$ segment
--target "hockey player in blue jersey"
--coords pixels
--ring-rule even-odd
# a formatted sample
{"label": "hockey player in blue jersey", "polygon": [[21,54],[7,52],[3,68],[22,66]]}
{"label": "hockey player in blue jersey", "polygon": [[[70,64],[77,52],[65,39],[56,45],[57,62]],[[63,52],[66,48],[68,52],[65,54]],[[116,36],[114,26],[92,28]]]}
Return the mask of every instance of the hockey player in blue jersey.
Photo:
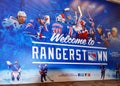
{"label": "hockey player in blue jersey", "polygon": [[12,71],[11,74],[11,78],[12,82],[15,81],[15,78],[18,82],[20,79],[21,71],[21,67],[17,60],[16,60],[14,64],[13,64],[9,61],[7,61],[7,64]]}
{"label": "hockey player in blue jersey", "polygon": [[50,17],[47,15],[43,16],[39,15],[39,17],[35,20],[30,20],[30,21],[26,26],[25,32],[27,33],[32,37],[39,38],[37,39],[41,38],[39,39],[43,38],[47,38],[46,37],[47,34],[45,33],[49,32],[48,27],[50,23]]}
{"label": "hockey player in blue jersey", "polygon": [[96,34],[97,38],[96,39],[98,44],[101,44],[107,47],[109,47],[109,44],[108,39],[105,33],[105,31],[103,31],[103,28],[99,26],[98,28],[97,26],[97,36]]}
{"label": "hockey player in blue jersey", "polygon": [[38,66],[40,70],[39,71],[39,72],[41,76],[41,82],[44,82],[44,80],[47,81],[46,76],[47,78],[47,74],[48,66],[47,68],[48,64],[43,64],[45,65],[40,65]]}
{"label": "hockey player in blue jersey", "polygon": [[[76,15],[75,16],[76,12],[73,11],[73,9],[70,8],[65,8],[62,13],[57,16],[56,16],[56,21],[57,23],[55,23],[55,24],[58,28],[53,28],[53,31],[54,33],[60,33],[61,34],[62,33],[63,34],[64,33],[65,35],[70,35],[72,38],[74,33],[74,30],[72,26],[74,26],[76,24]],[[59,26],[62,26],[62,25],[66,26],[67,29],[67,31],[65,31],[66,29],[64,30],[65,27],[62,29],[62,28],[59,28]],[[53,24],[53,26],[55,25]],[[57,24],[57,23],[59,23]],[[60,25],[58,26],[58,25]]]}

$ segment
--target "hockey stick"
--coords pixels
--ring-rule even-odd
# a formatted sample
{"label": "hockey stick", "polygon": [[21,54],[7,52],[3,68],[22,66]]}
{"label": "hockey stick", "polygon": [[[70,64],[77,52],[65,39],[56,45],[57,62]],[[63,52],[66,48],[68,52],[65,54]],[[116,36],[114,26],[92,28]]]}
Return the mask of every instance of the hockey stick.
{"label": "hockey stick", "polygon": [[48,79],[52,82],[54,82],[53,78],[52,80],[48,75],[46,75]]}
{"label": "hockey stick", "polygon": [[82,15],[83,17],[82,11],[80,7],[81,6],[78,6],[78,10],[80,14],[79,20],[80,18],[81,20]]}

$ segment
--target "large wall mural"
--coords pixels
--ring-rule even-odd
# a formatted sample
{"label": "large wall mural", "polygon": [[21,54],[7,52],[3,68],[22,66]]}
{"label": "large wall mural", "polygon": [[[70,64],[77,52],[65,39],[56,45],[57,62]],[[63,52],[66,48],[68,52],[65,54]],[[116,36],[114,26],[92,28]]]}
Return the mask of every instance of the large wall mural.
{"label": "large wall mural", "polygon": [[118,4],[111,3],[103,0],[102,1],[94,0],[65,0],[64,2],[61,0],[11,0],[1,0],[0,3],[0,45],[0,84],[9,84],[32,83],[53,82],[70,81],[93,80],[114,79],[118,78],[120,59],[120,33],[119,29],[120,23],[119,11],[120,7]]}

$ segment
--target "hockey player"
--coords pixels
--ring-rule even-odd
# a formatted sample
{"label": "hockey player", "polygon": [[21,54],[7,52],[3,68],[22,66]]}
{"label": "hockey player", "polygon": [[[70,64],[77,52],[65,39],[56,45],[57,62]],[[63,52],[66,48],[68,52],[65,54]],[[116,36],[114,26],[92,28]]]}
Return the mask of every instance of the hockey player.
{"label": "hockey player", "polygon": [[105,70],[106,70],[104,65],[100,65],[101,73],[101,79],[103,79],[104,81],[105,75]]}
{"label": "hockey player", "polygon": [[[53,30],[54,33],[60,33],[61,34],[62,32],[65,33],[66,35],[70,35],[72,38],[74,31],[72,26],[75,25],[76,22],[75,22],[76,21],[74,17],[76,16],[74,14],[76,13],[71,8],[66,8],[63,10],[63,13],[60,14],[56,17],[56,21],[58,22],[57,26],[60,27],[60,26],[65,25],[67,29],[67,32],[63,29],[62,28],[56,28],[56,29],[54,28],[54,30]],[[55,25],[53,25],[54,27]],[[59,26],[58,25],[59,25]],[[67,34],[66,33],[67,33]]]}
{"label": "hockey player", "polygon": [[116,65],[116,70],[115,68],[116,72],[116,79],[120,79],[120,70],[118,62]]}
{"label": "hockey player", "polygon": [[16,60],[14,64],[13,64],[9,61],[7,61],[7,63],[10,69],[12,70],[11,75],[12,82],[15,81],[16,78],[18,82],[20,79],[21,71],[21,67],[17,60]]}
{"label": "hockey player", "polygon": [[24,23],[25,23],[27,15],[26,14],[24,11],[18,11],[17,16],[16,18],[12,16],[8,17],[10,18],[5,18],[2,22],[2,26],[7,29],[10,30],[17,30],[25,27]]}
{"label": "hockey player", "polygon": [[119,43],[120,43],[120,35],[118,33],[118,28],[117,27],[113,27],[111,32],[111,36],[110,43],[111,41],[114,45],[114,42]]}
{"label": "hockey player", "polygon": [[40,16],[35,20],[30,20],[30,21],[26,26],[25,32],[32,36],[33,37],[34,36],[36,38],[46,38],[45,34],[46,36],[46,32],[48,32],[48,27],[50,23],[50,17],[48,15],[42,16],[38,15]]}
{"label": "hockey player", "polygon": [[[78,10],[80,15],[79,16],[76,20],[76,25],[73,26],[73,27],[77,34],[77,38],[84,39],[88,39],[88,31],[86,27],[85,28],[86,23],[82,18],[83,14],[81,9],[79,5],[78,7]],[[77,18],[77,13],[76,16]]]}
{"label": "hockey player", "polygon": [[48,67],[47,69],[47,64],[43,64],[45,65],[39,65],[39,70],[40,68],[39,72],[41,76],[41,82],[44,82],[44,80],[47,81],[46,76],[47,78],[47,73]]}
{"label": "hockey player", "polygon": [[19,25],[18,27],[21,28],[25,22],[26,20],[27,15],[26,14],[24,11],[19,11],[17,15],[17,18]]}
{"label": "hockey player", "polygon": [[59,23],[53,23],[52,27],[53,33],[62,34],[62,30],[63,26]]}
{"label": "hockey player", "polygon": [[65,21],[66,21],[64,12],[69,11],[71,9],[69,8],[65,8],[63,11],[63,13],[59,14],[56,18],[56,21],[59,22],[65,23]]}
{"label": "hockey player", "polygon": [[89,20],[89,38],[93,38],[91,39],[95,40],[95,24],[93,18],[90,17]]}
{"label": "hockey player", "polygon": [[102,27],[97,27],[97,31],[98,35],[97,36],[97,40],[98,42],[96,43],[101,44],[102,42],[104,46],[109,47],[110,46],[108,40],[108,39],[105,33],[104,32]]}

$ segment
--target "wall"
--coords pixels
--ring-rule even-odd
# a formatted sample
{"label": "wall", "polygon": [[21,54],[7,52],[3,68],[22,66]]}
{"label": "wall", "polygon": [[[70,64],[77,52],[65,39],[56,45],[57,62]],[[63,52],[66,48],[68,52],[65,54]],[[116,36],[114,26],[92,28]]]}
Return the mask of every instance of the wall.
{"label": "wall", "polygon": [[[120,42],[120,33],[119,29],[120,23],[120,16],[119,18],[120,13],[118,10],[120,7],[118,4],[114,4],[103,0],[102,1],[94,0],[65,0],[64,2],[61,0],[6,0],[2,0],[0,3],[0,23],[1,21],[0,28],[0,65],[0,84],[9,84],[14,83],[12,84],[29,83],[41,83],[40,77],[39,70],[44,69],[44,64],[47,64],[48,71],[47,74],[47,82],[56,81],[54,82],[69,81],[95,80],[110,79],[115,79],[116,77],[115,71],[116,65],[120,64],[119,59],[120,61],[120,48],[119,50]],[[23,24],[19,24],[17,13],[22,10],[21,17],[26,15],[26,19]],[[105,66],[105,78],[101,78],[101,67],[104,68]],[[19,65],[13,64],[16,60],[20,63],[21,70],[19,70]],[[11,81],[12,75],[15,75],[15,80]],[[16,76],[19,75],[20,80],[16,80]]]}

